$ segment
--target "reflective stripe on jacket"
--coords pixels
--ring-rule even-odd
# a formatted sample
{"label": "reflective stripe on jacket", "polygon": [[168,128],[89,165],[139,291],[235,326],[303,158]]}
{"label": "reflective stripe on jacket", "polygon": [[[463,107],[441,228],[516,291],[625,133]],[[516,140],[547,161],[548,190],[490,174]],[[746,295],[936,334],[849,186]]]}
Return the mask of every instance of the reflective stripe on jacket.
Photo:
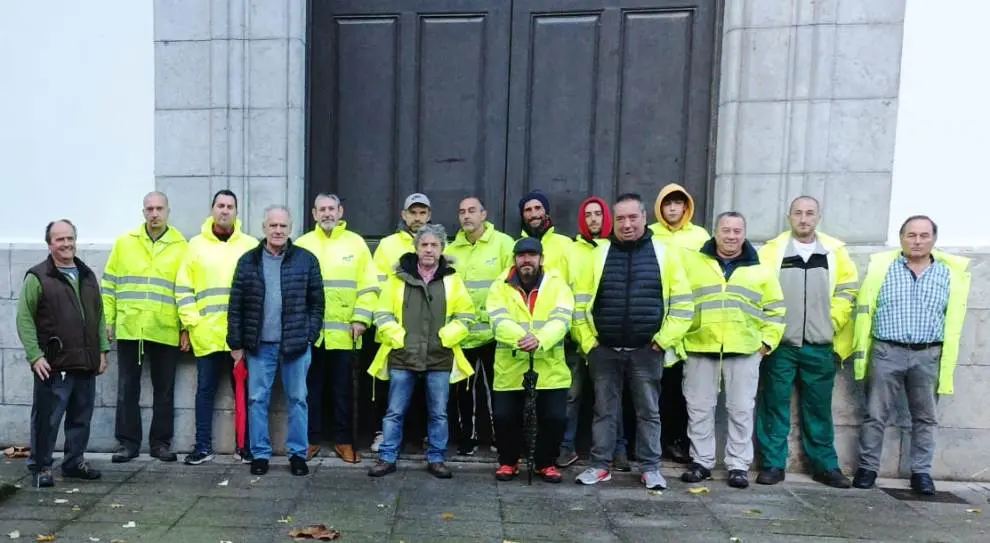
{"label": "reflective stripe on jacket", "polygon": [[[376,341],[381,344],[372,363],[366,373],[380,380],[388,380],[388,357],[390,350],[404,348],[405,330],[403,326],[403,305],[406,282],[393,272],[389,274],[378,302],[373,321],[376,328]],[[438,330],[442,346],[453,350],[454,361],[449,382],[454,383],[465,379],[474,373],[459,344],[468,336],[470,328],[475,319],[475,311],[466,287],[458,274],[454,273],[443,277],[444,293],[446,297],[446,324]]]}
{"label": "reflective stripe on jacket", "polygon": [[352,350],[354,346],[351,336],[351,322],[358,322],[370,327],[380,288],[378,272],[367,244],[361,236],[346,229],[346,221],[339,221],[329,236],[318,226],[312,231],[300,237],[296,242],[297,246],[307,249],[316,256],[319,261],[323,280],[325,303],[322,334],[315,344],[326,349]]}
{"label": "reflective stripe on jacket", "polygon": [[178,270],[185,256],[188,245],[182,234],[171,225],[156,242],[152,242],[143,223],[136,229],[121,236],[116,240],[102,275],[101,284],[102,301],[107,324],[115,328],[115,338],[126,340],[147,340],[166,345],[179,346],[180,325],[175,296],[175,283]]}
{"label": "reflective stripe on jacket", "polygon": [[569,287],[556,270],[546,270],[538,287],[535,303],[531,312],[522,292],[511,280],[515,268],[510,268],[496,279],[487,297],[487,309],[492,323],[497,344],[494,367],[494,391],[523,390],[523,374],[528,371],[530,354],[517,348],[518,341],[531,332],[539,341],[540,345],[534,355],[534,369],[538,375],[537,389],[567,389],[571,383],[571,373],[565,359],[564,340],[570,328],[574,305],[574,298]]}
{"label": "reflective stripe on jacket", "polygon": [[456,270],[462,278],[471,297],[478,319],[472,327],[469,336],[460,344],[464,350],[484,345],[492,341],[493,337],[485,304],[487,296],[494,280],[508,268],[512,266],[514,242],[510,236],[495,229],[494,225],[486,221],[484,234],[474,243],[469,242],[464,232],[460,230],[453,241],[447,247],[444,253],[456,258]]}
{"label": "reflective stripe on jacket", "polygon": [[[967,309],[967,303],[972,274],[968,271],[969,259],[961,256],[953,255],[936,250],[931,253],[936,261],[942,262],[949,268],[950,276],[949,294],[947,306],[940,363],[937,394],[950,395],[954,393],[954,370],[958,359],[960,342]],[[865,379],[873,342],[872,329],[879,293],[890,267],[901,253],[900,248],[871,255],[866,275],[858,294],[855,313],[854,351],[853,355],[855,380]]]}
{"label": "reflective stripe on jacket", "polygon": [[[695,312],[691,288],[682,263],[682,251],[669,249],[665,244],[655,239],[651,239],[661,274],[658,279],[661,283],[665,314],[660,327],[652,341],[666,351],[675,350],[667,353],[666,363],[673,364],[679,358],[685,358],[684,353],[679,350],[681,342],[691,325]],[[594,346],[597,341],[597,332],[593,320],[592,311],[602,277],[610,246],[609,240],[600,240],[592,255],[590,265],[583,266],[577,270],[576,288],[574,292],[576,307],[573,326],[577,329],[573,335],[579,344],[581,352],[587,354]]]}
{"label": "reflective stripe on jacket", "polygon": [[[834,332],[833,349],[843,361],[853,353],[853,324],[852,313],[858,289],[858,271],[845,246],[844,242],[820,232],[816,232],[816,237],[829,252],[827,258],[830,290],[832,294],[831,307],[831,318]],[[766,265],[774,268],[779,275],[781,264],[787,251],[787,244],[791,242],[791,235],[789,231],[779,235],[762,246],[759,250],[760,261]]]}
{"label": "reflective stripe on jacket", "polygon": [[189,332],[194,354],[198,357],[229,350],[226,342],[228,305],[233,276],[239,259],[242,255],[258,246],[259,240],[242,232],[240,220],[235,220],[234,232],[226,242],[220,241],[213,232],[213,220],[211,216],[202,224],[201,233],[190,240],[186,255],[177,273],[175,292],[180,321]]}
{"label": "reflective stripe on jacket", "polygon": [[693,326],[684,339],[684,351],[711,354],[750,354],[758,352],[764,343],[772,350],[778,346],[784,331],[786,309],[780,284],[773,268],[760,264],[753,247],[746,241],[743,252],[750,251],[753,262],[741,262],[732,272],[727,281],[718,260],[703,252],[684,253],[684,264],[694,296],[695,309]]}

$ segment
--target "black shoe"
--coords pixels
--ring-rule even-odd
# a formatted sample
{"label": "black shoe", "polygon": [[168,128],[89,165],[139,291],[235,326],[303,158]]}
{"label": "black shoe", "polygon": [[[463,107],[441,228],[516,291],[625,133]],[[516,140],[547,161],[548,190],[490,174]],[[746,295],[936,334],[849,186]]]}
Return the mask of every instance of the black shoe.
{"label": "black shoe", "polygon": [[733,488],[744,489],[749,486],[748,476],[746,471],[742,470],[730,470],[728,474],[728,485]]}
{"label": "black shoe", "polygon": [[163,447],[155,448],[151,449],[150,456],[159,460],[163,462],[176,462],[178,458],[176,453],[171,451],[167,447]]}
{"label": "black shoe", "polygon": [[255,459],[251,461],[250,468],[250,473],[253,475],[264,475],[268,473],[269,467],[269,461],[266,459]]}
{"label": "black shoe", "polygon": [[870,489],[874,487],[877,476],[877,472],[876,471],[860,468],[856,472],[852,484],[852,486],[859,489]]}
{"label": "black shoe", "polygon": [[87,480],[95,480],[100,479],[102,475],[100,471],[93,469],[85,462],[81,462],[77,465],[69,468],[62,466],[62,476],[65,478],[73,478]]}
{"label": "black shoe", "polygon": [[756,481],[757,484],[766,485],[774,485],[786,479],[784,470],[777,468],[767,468],[760,471]]}
{"label": "black shoe", "polygon": [[832,488],[847,489],[851,487],[852,485],[851,481],[842,473],[840,469],[836,468],[828,471],[816,474],[813,477],[814,480]]}
{"label": "black shoe", "polygon": [[712,474],[710,469],[704,467],[696,463],[692,463],[682,475],[681,480],[687,483],[697,483],[711,478]]}
{"label": "black shoe", "polygon": [[251,464],[254,458],[252,454],[248,448],[242,449],[235,449],[235,460],[239,461],[243,464]]}
{"label": "black shoe", "polygon": [[430,474],[437,478],[442,479],[448,479],[452,478],[452,473],[450,469],[442,462],[436,463],[429,463],[427,469]]}
{"label": "black shoe", "polygon": [[214,454],[211,452],[194,451],[185,457],[184,463],[188,465],[199,465],[214,459]]}
{"label": "black shoe", "polygon": [[138,457],[139,452],[130,450],[125,447],[121,447],[112,455],[111,460],[112,463],[126,463],[137,457]]}
{"label": "black shoe", "polygon": [[36,488],[45,488],[54,486],[54,479],[51,470],[45,468],[45,470],[34,472],[32,476],[33,486]]}
{"label": "black shoe", "polygon": [[305,459],[299,456],[294,455],[290,457],[290,471],[292,475],[297,476],[304,476],[309,474],[309,469]]}
{"label": "black shoe", "polygon": [[470,442],[463,444],[459,445],[457,451],[457,455],[464,456],[475,456],[477,449],[477,445],[472,439]]}
{"label": "black shoe", "polygon": [[924,473],[915,473],[911,475],[910,485],[913,491],[918,494],[931,496],[935,494],[935,486],[930,474]]}
{"label": "black shoe", "polygon": [[663,446],[663,455],[676,463],[681,464],[688,465],[692,463],[692,459],[688,451],[689,450],[684,440],[676,440],[673,442]]}
{"label": "black shoe", "polygon": [[396,464],[382,461],[383,460],[379,460],[368,470],[368,476],[373,477],[381,477],[396,472]]}

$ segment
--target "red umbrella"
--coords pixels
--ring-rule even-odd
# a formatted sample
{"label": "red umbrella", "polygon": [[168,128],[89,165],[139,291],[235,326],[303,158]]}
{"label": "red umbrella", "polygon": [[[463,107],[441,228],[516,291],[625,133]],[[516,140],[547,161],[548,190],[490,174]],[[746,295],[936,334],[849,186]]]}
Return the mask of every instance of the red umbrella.
{"label": "red umbrella", "polygon": [[235,383],[234,398],[235,438],[238,450],[244,449],[246,445],[247,401],[246,388],[246,384],[248,376],[248,371],[245,358],[243,357],[234,364],[233,374]]}

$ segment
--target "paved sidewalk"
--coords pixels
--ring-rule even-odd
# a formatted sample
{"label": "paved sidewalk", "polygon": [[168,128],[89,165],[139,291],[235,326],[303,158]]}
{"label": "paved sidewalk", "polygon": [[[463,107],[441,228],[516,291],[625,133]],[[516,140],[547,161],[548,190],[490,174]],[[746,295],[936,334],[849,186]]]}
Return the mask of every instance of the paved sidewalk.
{"label": "paved sidewalk", "polygon": [[[774,487],[753,486],[743,491],[728,488],[723,480],[707,481],[708,493],[695,495],[676,478],[677,469],[666,470],[671,486],[659,496],[642,489],[635,474],[615,474],[613,480],[590,488],[572,483],[579,468],[568,469],[565,483],[553,486],[536,480],[528,487],[524,478],[510,483],[496,483],[490,465],[453,462],[454,480],[439,481],[426,474],[423,463],[404,462],[397,473],[380,480],[365,476],[369,461],[354,467],[331,458],[313,462],[310,477],[292,478],[283,457],[276,459],[269,474],[258,479],[228,457],[197,467],[140,459],[124,465],[111,465],[108,455],[93,455],[92,464],[104,472],[104,479],[96,483],[57,479],[55,489],[32,489],[22,460],[0,464],[0,540],[17,530],[22,541],[34,541],[37,534],[55,534],[59,542],[123,541],[188,542],[286,542],[290,529],[323,522],[341,531],[341,541],[466,541],[695,542],[835,542],[844,540],[970,542],[990,541],[990,487],[980,484],[939,482],[939,490],[949,490],[968,503],[952,504],[899,501],[880,490],[833,491],[796,474]],[[884,486],[905,487],[905,481],[884,481]]]}

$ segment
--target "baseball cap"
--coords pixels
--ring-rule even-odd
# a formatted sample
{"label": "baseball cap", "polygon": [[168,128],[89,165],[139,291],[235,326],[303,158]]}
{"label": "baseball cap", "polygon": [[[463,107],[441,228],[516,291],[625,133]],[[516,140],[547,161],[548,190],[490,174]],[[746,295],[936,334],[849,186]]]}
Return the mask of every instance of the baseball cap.
{"label": "baseball cap", "polygon": [[419,193],[413,193],[408,196],[405,200],[404,207],[403,209],[408,209],[412,206],[417,204],[427,206],[425,207],[431,208],[431,203],[429,199],[425,194]]}
{"label": "baseball cap", "polygon": [[538,239],[530,237],[524,237],[517,241],[515,244],[513,252],[516,255],[526,253],[543,255],[543,250],[542,243]]}

